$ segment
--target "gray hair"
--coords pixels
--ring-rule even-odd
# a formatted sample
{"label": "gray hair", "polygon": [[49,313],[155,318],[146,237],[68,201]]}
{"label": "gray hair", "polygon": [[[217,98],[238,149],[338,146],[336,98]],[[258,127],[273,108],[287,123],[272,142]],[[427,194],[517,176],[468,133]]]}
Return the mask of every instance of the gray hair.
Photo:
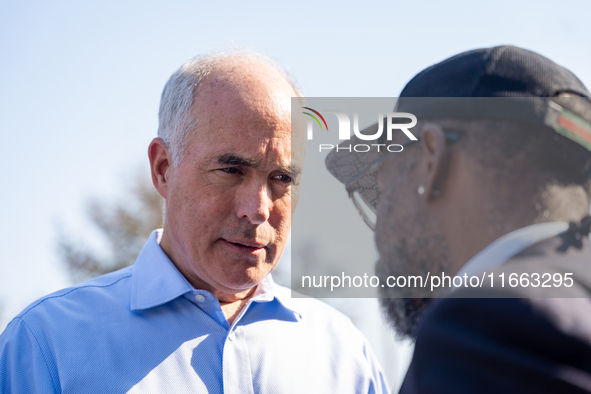
{"label": "gray hair", "polygon": [[181,66],[169,79],[162,92],[159,113],[159,121],[158,136],[163,140],[170,150],[173,158],[173,166],[178,168],[187,142],[188,133],[197,126],[198,120],[189,116],[193,105],[195,96],[201,84],[219,65],[224,60],[234,57],[245,57],[257,60],[275,70],[291,84],[297,96],[301,97],[300,91],[288,74],[278,63],[267,56],[252,50],[241,50],[237,51],[209,53],[195,57]]}

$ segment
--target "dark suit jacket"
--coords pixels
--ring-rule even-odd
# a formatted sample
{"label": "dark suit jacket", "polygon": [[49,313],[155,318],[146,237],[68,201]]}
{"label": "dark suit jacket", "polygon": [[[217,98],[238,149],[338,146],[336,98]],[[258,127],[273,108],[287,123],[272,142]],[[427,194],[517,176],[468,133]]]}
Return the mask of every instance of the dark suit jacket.
{"label": "dark suit jacket", "polygon": [[[556,250],[565,242],[558,236],[532,245],[505,263],[496,273],[506,272],[505,287],[502,291],[496,281],[493,289],[463,289],[456,292],[453,298],[439,299],[427,310],[418,328],[416,345],[411,364],[400,392],[405,394],[414,393],[591,393],[591,244],[585,236],[578,248],[572,245],[564,252]],[[507,277],[512,272],[573,273],[574,285],[569,288],[508,288]],[[502,297],[498,298],[469,298],[465,297]]]}

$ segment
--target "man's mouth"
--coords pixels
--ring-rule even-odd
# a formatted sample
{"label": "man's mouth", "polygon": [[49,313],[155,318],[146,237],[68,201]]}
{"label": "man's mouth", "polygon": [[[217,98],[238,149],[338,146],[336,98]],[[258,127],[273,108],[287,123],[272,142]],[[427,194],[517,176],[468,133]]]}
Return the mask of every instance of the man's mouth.
{"label": "man's mouth", "polygon": [[251,254],[257,254],[261,252],[266,248],[268,244],[264,244],[250,241],[230,239],[221,239],[234,250],[244,253]]}

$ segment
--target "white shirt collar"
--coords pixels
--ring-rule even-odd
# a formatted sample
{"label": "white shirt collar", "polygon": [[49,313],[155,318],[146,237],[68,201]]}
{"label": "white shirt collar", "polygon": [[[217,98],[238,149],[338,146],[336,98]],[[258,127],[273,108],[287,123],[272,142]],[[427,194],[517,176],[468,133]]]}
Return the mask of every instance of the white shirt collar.
{"label": "white shirt collar", "polygon": [[455,276],[463,276],[466,274],[469,276],[477,275],[500,266],[509,259],[521,251],[530,246],[545,239],[555,236],[567,230],[569,225],[565,222],[550,222],[527,226],[511,232],[497,239],[477,254],[464,265]]}

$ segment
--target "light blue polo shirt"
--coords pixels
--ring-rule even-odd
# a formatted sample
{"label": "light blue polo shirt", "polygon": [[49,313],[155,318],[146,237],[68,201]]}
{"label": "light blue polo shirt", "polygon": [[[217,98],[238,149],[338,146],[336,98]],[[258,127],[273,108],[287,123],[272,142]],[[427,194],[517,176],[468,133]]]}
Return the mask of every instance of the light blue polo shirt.
{"label": "light blue polo shirt", "polygon": [[259,286],[255,294],[230,327],[217,300],[210,292],[193,288],[180,273],[158,245],[159,232],[154,230],[134,265],[54,293],[34,302],[12,321],[0,337],[0,393],[7,393],[251,393],[388,393],[387,383],[376,360],[365,339],[348,318],[327,305],[313,299],[291,298],[290,290],[274,284],[269,275]]}

